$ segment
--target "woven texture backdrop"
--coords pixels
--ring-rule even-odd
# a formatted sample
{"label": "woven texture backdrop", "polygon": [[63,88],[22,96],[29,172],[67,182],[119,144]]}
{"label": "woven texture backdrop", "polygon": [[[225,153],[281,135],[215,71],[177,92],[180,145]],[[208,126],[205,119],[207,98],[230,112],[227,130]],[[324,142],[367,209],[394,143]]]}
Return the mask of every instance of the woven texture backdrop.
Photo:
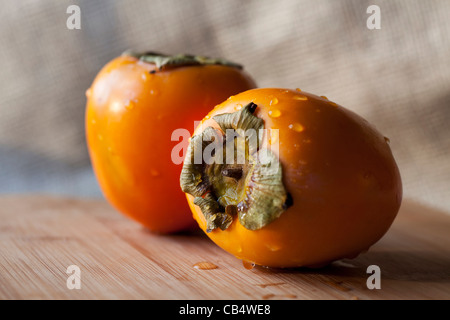
{"label": "woven texture backdrop", "polygon": [[[261,87],[299,87],[303,90],[327,97],[365,117],[389,138],[403,177],[405,196],[450,212],[450,0],[423,1],[415,0],[394,1],[270,0],[225,1],[221,0],[77,1],[1,0],[0,23],[0,192],[56,192],[77,195],[100,195],[91,171],[85,144],[83,120],[86,90],[101,67],[124,50],[130,48],[175,53],[190,53],[223,57],[242,63]],[[66,9],[72,3],[81,7],[81,30],[68,30]],[[375,3],[381,8],[381,30],[368,30],[366,8]]]}

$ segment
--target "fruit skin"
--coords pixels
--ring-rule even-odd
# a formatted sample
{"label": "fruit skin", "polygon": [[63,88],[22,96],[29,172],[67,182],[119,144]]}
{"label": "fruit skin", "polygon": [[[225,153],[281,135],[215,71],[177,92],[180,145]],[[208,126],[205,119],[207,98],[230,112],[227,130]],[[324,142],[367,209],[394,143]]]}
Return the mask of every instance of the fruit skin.
{"label": "fruit skin", "polygon": [[[265,121],[265,129],[279,129],[279,156],[283,171],[283,184],[293,199],[293,203],[277,220],[258,230],[253,231],[245,229],[236,218],[226,231],[218,229],[206,234],[220,247],[239,258],[262,266],[279,267],[322,266],[341,258],[354,258],[360,253],[367,250],[385,234],[396,217],[402,198],[402,185],[399,171],[386,138],[365,120],[354,113],[323,98],[304,92],[292,90],[267,88],[250,90],[237,95],[219,105],[208,114],[194,134],[209,126],[216,127],[212,117],[218,114],[234,112],[236,105],[245,105],[252,101],[258,106],[254,114]],[[195,219],[205,232],[206,227],[205,220],[198,206],[193,204],[193,197],[187,193],[187,198]],[[267,146],[268,140],[265,136],[263,143]],[[269,110],[274,115],[279,117],[269,117]]]}
{"label": "fruit skin", "polygon": [[184,195],[179,188],[179,175],[183,164],[173,164],[171,157],[172,148],[180,143],[187,145],[189,141],[171,141],[172,133],[175,129],[184,128],[192,132],[194,128],[194,121],[198,121],[217,104],[232,95],[256,87],[255,83],[248,74],[236,68],[217,65],[177,67],[169,70],[150,73],[156,66],[129,56],[120,56],[109,63],[99,72],[87,94],[86,121],[86,135],[90,157],[97,179],[106,198],[116,209],[155,232],[168,233],[188,229],[196,224],[186,203]]}

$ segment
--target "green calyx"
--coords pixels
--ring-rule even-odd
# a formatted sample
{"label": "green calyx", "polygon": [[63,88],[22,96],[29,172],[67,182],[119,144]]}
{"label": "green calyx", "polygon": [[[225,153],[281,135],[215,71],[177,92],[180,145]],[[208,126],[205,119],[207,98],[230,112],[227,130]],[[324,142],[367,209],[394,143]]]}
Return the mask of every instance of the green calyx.
{"label": "green calyx", "polygon": [[253,115],[256,106],[253,102],[236,112],[217,115],[213,117],[221,130],[208,127],[200,134],[193,136],[188,147],[187,154],[180,177],[180,184],[183,191],[194,196],[194,204],[199,206],[207,222],[207,233],[217,229],[226,230],[237,217],[242,225],[249,230],[258,230],[275,220],[292,204],[291,199],[286,191],[282,182],[282,168],[277,156],[269,149],[261,147],[264,125],[263,120]]}
{"label": "green calyx", "polygon": [[154,52],[147,52],[139,53],[131,51],[125,51],[122,55],[134,57],[141,60],[145,62],[154,64],[158,70],[165,70],[185,66],[217,65],[227,66],[239,69],[244,68],[240,65],[224,59],[218,58],[211,58],[202,56],[198,56],[186,54],[168,55],[163,54]]}

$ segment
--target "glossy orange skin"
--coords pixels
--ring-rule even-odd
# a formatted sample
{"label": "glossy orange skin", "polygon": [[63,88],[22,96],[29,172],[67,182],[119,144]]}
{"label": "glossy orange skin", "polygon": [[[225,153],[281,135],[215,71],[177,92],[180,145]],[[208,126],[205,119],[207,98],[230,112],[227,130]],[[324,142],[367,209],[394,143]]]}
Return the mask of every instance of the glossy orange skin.
{"label": "glossy orange skin", "polygon": [[195,223],[184,196],[179,187],[179,180],[182,164],[173,164],[171,156],[172,148],[181,143],[188,145],[187,139],[180,141],[171,141],[172,133],[175,129],[184,128],[193,133],[194,121],[198,121],[217,104],[232,95],[255,87],[254,81],[244,72],[234,68],[222,66],[187,66],[165,71],[150,73],[155,67],[151,64],[140,61],[133,57],[121,56],[108,63],[99,73],[87,93],[86,128],[87,142],[92,164],[99,183],[105,196],[114,207],[129,217],[141,223],[152,231],[164,233],[174,232],[193,227]]}
{"label": "glossy orange skin", "polygon": [[[196,132],[208,126],[215,126],[215,122],[211,119],[214,115],[236,111],[236,105],[244,106],[252,101],[258,106],[254,114],[265,121],[265,128],[279,129],[279,157],[282,165],[284,186],[293,197],[293,204],[278,219],[259,230],[253,231],[244,228],[236,218],[226,231],[217,229],[207,234],[215,243],[238,258],[260,265],[272,267],[298,267],[302,266],[319,267],[341,258],[353,258],[370,247],[384,235],[392,223],[400,207],[402,196],[402,186],[399,171],[390,149],[387,139],[365,120],[354,113],[325,99],[308,93],[283,89],[255,89],[237,95],[216,107],[205,119]],[[193,196],[187,195],[188,201],[196,219],[202,229],[206,229],[205,220],[199,208],[193,204]],[[265,135],[263,145],[268,146],[269,140]]]}

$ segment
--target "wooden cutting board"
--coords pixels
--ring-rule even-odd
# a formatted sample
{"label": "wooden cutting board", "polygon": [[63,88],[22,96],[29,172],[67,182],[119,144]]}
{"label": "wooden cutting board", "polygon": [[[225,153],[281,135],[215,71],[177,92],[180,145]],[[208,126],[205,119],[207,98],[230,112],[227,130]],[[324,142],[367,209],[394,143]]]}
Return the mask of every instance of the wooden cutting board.
{"label": "wooden cutting board", "polygon": [[[368,252],[353,260],[342,260],[322,269],[272,270],[260,267],[246,270],[240,261],[222,250],[201,233],[166,235],[154,235],[136,223],[123,217],[102,200],[91,201],[40,196],[9,196],[0,198],[0,299],[356,299],[450,299],[450,216],[405,200],[396,221],[386,236]],[[368,290],[366,283],[369,276],[366,272],[369,265],[379,265],[381,272],[381,289]],[[77,265],[80,269],[80,289],[69,290],[67,286],[67,267]],[[193,267],[200,262],[207,262],[217,265],[216,269],[204,270]]]}

